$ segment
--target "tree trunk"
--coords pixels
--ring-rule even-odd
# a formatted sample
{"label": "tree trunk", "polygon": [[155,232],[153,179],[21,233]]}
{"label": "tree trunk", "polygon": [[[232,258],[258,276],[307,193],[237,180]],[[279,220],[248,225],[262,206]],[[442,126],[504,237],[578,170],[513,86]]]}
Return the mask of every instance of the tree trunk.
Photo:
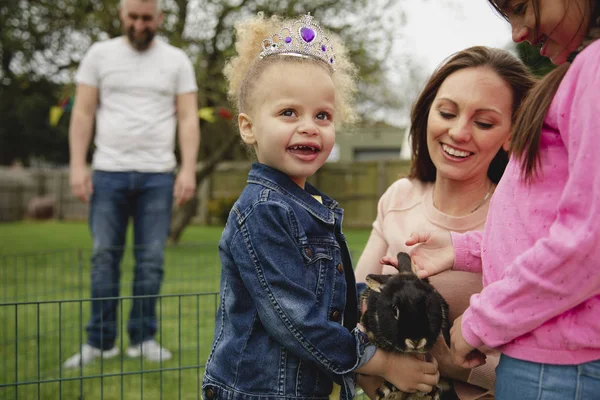
{"label": "tree trunk", "polygon": [[[169,232],[169,243],[176,244],[179,242],[181,235],[196,214],[200,202],[197,189],[193,198],[180,207],[174,210]],[[216,167],[223,159],[233,146],[239,140],[237,135],[231,135],[231,137],[211,156],[200,170],[196,174],[197,187],[199,187],[203,180],[207,177],[212,174]]]}

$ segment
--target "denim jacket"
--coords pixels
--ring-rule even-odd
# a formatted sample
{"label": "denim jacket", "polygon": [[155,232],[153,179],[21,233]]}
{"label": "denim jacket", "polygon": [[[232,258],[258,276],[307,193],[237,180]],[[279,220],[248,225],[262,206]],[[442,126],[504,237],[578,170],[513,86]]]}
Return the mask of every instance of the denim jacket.
{"label": "denim jacket", "polygon": [[[222,272],[220,286],[220,305],[218,310],[213,344],[207,363],[202,385],[203,399],[250,399],[254,400],[283,399],[328,399],[334,381],[342,386],[342,400],[354,397],[354,370],[369,361],[376,349],[356,326],[357,311],[355,281],[347,244],[341,229],[343,211],[335,201],[322,194],[307,183],[304,191],[284,174],[263,164],[254,163],[249,174],[247,185],[232,209],[219,244]],[[322,205],[312,195],[322,196]]]}

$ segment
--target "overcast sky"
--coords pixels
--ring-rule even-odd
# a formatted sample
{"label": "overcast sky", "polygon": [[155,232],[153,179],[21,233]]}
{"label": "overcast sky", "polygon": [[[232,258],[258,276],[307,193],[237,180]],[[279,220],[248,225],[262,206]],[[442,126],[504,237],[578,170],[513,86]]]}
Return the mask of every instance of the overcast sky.
{"label": "overcast sky", "polygon": [[494,12],[486,0],[406,0],[399,3],[397,7],[402,7],[407,17],[407,24],[401,31],[395,51],[399,55],[408,53],[417,57],[430,72],[445,58],[452,53],[474,45],[484,45],[505,48],[511,43],[510,28],[509,24]]}
{"label": "overcast sky", "polygon": [[406,125],[410,107],[421,90],[426,80],[437,66],[446,58],[456,52],[475,45],[481,45],[514,50],[511,38],[510,24],[495,13],[486,0],[401,0],[389,11],[398,15],[404,11],[405,24],[395,32],[394,45],[387,64],[390,72],[387,78],[388,86],[398,91],[405,102],[405,108],[396,112],[385,110],[375,111],[372,116],[376,120],[381,120],[400,126]]}

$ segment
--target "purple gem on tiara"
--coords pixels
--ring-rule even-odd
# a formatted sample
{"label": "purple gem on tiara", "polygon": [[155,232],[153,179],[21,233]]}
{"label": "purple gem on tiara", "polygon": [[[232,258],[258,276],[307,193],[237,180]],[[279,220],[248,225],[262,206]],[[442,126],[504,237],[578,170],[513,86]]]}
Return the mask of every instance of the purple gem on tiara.
{"label": "purple gem on tiara", "polygon": [[326,50],[326,46],[324,45],[323,44],[321,48],[324,53]]}
{"label": "purple gem on tiara", "polygon": [[313,29],[306,27],[302,27],[300,31],[301,36],[304,41],[308,43],[310,43],[315,37],[315,32]]}
{"label": "purple gem on tiara", "polygon": [[292,39],[292,38],[288,36],[288,37],[285,38],[285,43],[291,43]]}
{"label": "purple gem on tiara", "polygon": [[334,61],[334,59],[332,58],[330,58],[330,63],[333,63]]}

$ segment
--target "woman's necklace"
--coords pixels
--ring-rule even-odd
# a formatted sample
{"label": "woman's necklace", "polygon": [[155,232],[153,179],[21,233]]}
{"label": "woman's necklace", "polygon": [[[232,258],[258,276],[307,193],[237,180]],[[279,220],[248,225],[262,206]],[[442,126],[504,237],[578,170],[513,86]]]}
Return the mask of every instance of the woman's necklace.
{"label": "woman's necklace", "polygon": [[[493,190],[495,186],[493,182],[490,182],[490,184],[487,192],[479,204],[473,209],[468,213],[470,214],[476,211],[483,206],[490,197],[493,192]],[[433,206],[439,210],[439,208],[435,203],[435,199],[433,202]],[[435,194],[435,184],[433,190]],[[431,196],[434,197],[436,196]]]}
{"label": "woman's necklace", "polygon": [[494,188],[494,184],[491,182],[488,190],[481,202],[470,212],[472,213],[474,212],[484,205],[491,195],[493,191],[492,189]]}

